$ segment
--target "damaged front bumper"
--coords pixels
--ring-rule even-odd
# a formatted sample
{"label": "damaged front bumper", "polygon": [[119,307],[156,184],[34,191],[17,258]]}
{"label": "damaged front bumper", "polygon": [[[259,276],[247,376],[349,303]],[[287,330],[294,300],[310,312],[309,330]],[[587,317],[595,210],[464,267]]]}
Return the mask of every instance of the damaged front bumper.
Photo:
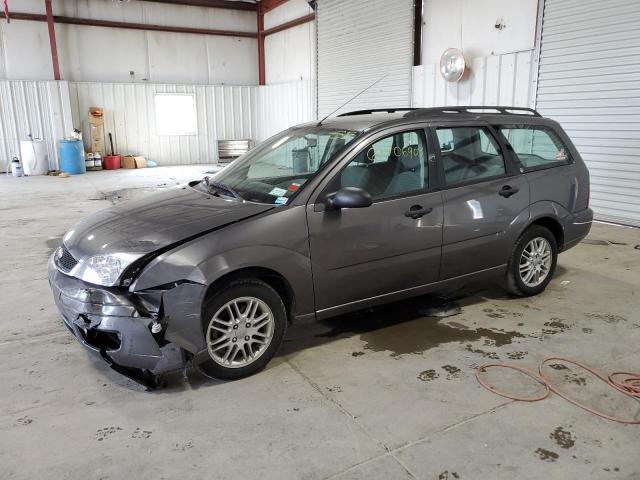
{"label": "damaged front bumper", "polygon": [[[124,288],[99,287],[59,272],[51,257],[48,266],[48,276],[56,305],[60,312],[65,325],[87,351],[106,361],[116,370],[148,386],[155,387],[153,377],[164,370],[176,358],[168,359],[172,349],[175,357],[175,345],[192,357],[206,351],[201,325],[200,304],[205,291],[204,285],[189,283],[179,283],[140,293],[132,293]],[[152,333],[151,327],[155,321],[161,328],[158,333]],[[182,363],[186,355],[181,355]]]}

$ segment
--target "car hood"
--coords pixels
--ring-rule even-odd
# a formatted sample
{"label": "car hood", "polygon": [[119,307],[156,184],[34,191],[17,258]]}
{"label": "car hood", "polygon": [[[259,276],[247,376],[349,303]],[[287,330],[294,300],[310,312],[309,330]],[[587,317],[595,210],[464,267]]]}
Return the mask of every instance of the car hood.
{"label": "car hood", "polygon": [[273,205],[244,202],[212,196],[189,185],[170,189],[100,211],[84,219],[72,227],[63,238],[63,243],[75,258],[80,259],[99,254],[122,253],[145,255],[223,227],[227,225],[270,210]]}

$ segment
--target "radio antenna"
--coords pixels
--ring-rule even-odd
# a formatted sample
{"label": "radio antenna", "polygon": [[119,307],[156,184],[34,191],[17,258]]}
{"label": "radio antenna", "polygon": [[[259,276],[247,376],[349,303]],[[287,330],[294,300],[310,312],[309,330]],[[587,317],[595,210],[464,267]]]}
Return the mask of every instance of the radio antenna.
{"label": "radio antenna", "polygon": [[343,104],[327,115],[323,119],[318,122],[316,126],[321,126],[324,121],[329,117],[345,106],[350,103],[362,94],[364,93],[378,83],[388,76],[388,73],[387,73],[358,93]]}

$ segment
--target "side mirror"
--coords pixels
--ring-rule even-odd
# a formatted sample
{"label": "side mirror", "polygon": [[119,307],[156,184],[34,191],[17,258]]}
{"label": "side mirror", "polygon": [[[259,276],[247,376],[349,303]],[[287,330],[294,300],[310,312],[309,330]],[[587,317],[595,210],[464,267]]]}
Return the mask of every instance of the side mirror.
{"label": "side mirror", "polygon": [[325,202],[326,210],[338,210],[344,208],[363,208],[371,206],[373,202],[370,194],[361,188],[351,187],[345,187],[332,194],[327,195]]}

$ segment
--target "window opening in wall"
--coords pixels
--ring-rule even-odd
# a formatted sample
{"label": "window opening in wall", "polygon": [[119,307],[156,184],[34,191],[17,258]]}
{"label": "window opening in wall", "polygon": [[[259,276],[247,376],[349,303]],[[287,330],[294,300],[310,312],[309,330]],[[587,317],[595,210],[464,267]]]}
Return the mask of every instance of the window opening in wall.
{"label": "window opening in wall", "polygon": [[157,93],[155,96],[155,109],[156,131],[157,135],[197,135],[197,118],[195,102],[195,96],[190,94]]}

